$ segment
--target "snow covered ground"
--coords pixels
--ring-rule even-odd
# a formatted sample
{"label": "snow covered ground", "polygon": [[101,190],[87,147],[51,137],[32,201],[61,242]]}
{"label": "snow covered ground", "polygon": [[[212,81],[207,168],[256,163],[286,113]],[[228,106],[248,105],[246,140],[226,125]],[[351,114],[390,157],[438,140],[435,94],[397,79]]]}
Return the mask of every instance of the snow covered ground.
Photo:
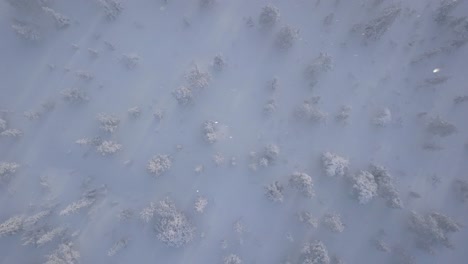
{"label": "snow covered ground", "polygon": [[468,1],[458,0],[385,1],[381,0],[268,0],[84,0],[1,0],[0,5],[0,201],[0,263],[406,263],[466,263],[468,240],[468,136],[467,114],[468,110]]}

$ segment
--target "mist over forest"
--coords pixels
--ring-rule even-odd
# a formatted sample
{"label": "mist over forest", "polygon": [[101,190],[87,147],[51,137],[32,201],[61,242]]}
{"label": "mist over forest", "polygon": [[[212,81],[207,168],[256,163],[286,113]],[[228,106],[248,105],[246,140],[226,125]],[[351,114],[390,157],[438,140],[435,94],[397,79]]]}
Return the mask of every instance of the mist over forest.
{"label": "mist over forest", "polygon": [[464,0],[145,0],[0,0],[0,264],[41,263],[52,264],[113,263],[331,264],[374,263],[468,263],[468,225],[468,2]]}

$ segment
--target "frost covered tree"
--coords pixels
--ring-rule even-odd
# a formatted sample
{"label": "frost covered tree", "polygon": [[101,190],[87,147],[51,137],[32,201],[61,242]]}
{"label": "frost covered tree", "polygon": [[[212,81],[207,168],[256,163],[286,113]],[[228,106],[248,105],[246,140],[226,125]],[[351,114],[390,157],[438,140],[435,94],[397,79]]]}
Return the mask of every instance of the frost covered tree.
{"label": "frost covered tree", "polygon": [[17,170],[20,166],[19,164],[12,162],[0,162],[0,183],[4,183],[8,182],[11,178],[17,171]]}
{"label": "frost covered tree", "polygon": [[301,263],[306,264],[330,264],[331,260],[328,254],[328,251],[325,245],[321,241],[317,240],[318,241],[311,242],[304,245],[301,251]]}
{"label": "frost covered tree", "polygon": [[262,8],[261,14],[260,12],[258,23],[264,29],[270,29],[274,26],[276,25],[280,18],[280,13],[279,9],[272,5],[267,5]]}
{"label": "frost covered tree", "polygon": [[23,134],[23,132],[21,130],[17,129],[6,129],[0,133],[0,136],[5,137],[14,138],[18,138],[22,136]]}
{"label": "frost covered tree", "polygon": [[51,17],[54,21],[55,25],[57,29],[64,29],[70,26],[70,19],[62,14],[49,7],[42,7],[42,9],[44,12],[46,14]]}
{"label": "frost covered tree", "polygon": [[258,166],[263,167],[267,167],[273,165],[277,160],[279,156],[280,152],[280,150],[278,146],[274,144],[269,144],[264,147],[263,151],[259,153],[255,152],[251,152],[249,156],[250,156],[250,162],[249,167],[253,170],[257,170]]}
{"label": "frost covered tree", "polygon": [[219,54],[214,57],[212,65],[213,69],[217,71],[222,71],[227,65],[227,64],[223,56]]}
{"label": "frost covered tree", "polygon": [[441,1],[439,6],[436,10],[434,14],[434,19],[436,23],[440,25],[444,25],[448,23],[451,20],[450,13],[456,9],[457,7],[462,1],[456,0],[445,0]]}
{"label": "frost covered tree", "polygon": [[228,255],[223,258],[223,264],[242,264],[242,261],[239,256],[238,256],[234,254],[230,254]]}
{"label": "frost covered tree", "polygon": [[75,75],[81,80],[85,82],[89,82],[93,80],[94,78],[94,74],[88,71],[83,70],[79,70],[75,72]]}
{"label": "frost covered tree", "polygon": [[203,122],[203,126],[202,129],[204,138],[206,142],[210,143],[214,143],[219,140],[220,135],[220,131],[219,122],[211,120],[210,120]]}
{"label": "frost covered tree", "polygon": [[216,0],[199,0],[199,4],[200,8],[206,8],[204,9],[212,7],[216,2]]}
{"label": "frost covered tree", "polygon": [[121,238],[112,245],[112,246],[108,251],[107,255],[110,257],[111,257],[122,251],[122,250],[126,248],[129,242],[130,241],[126,238]]}
{"label": "frost covered tree", "polygon": [[280,148],[275,144],[269,144],[267,145],[266,145],[263,151],[263,156],[268,162],[268,164],[272,164],[278,159],[280,152]]}
{"label": "frost covered tree", "polygon": [[372,124],[379,127],[383,127],[389,124],[392,120],[392,116],[390,110],[387,108],[383,108],[379,110],[378,110],[372,119]]}
{"label": "frost covered tree", "polygon": [[379,235],[371,239],[370,242],[373,247],[379,251],[387,253],[392,251],[390,245],[384,241],[383,237],[384,236],[379,234]]}
{"label": "frost covered tree", "polygon": [[460,104],[466,102],[468,102],[468,95],[460,95],[456,96],[453,100],[454,104]]}
{"label": "frost covered tree", "polygon": [[221,153],[218,152],[213,155],[213,162],[214,162],[216,166],[220,166],[225,164],[226,159],[224,155]]}
{"label": "frost covered tree", "polygon": [[283,190],[284,192],[284,188],[283,185],[278,181],[276,181],[266,186],[265,187],[265,194],[268,199],[274,202],[278,202],[279,203],[283,202],[284,197]]}
{"label": "frost covered tree", "polygon": [[282,27],[278,33],[277,34],[275,40],[275,46],[280,49],[283,50],[287,50],[291,48],[299,37],[299,30],[291,27],[292,26],[285,25],[287,26]]}
{"label": "frost covered tree", "polygon": [[307,65],[305,71],[305,76],[307,80],[308,80],[311,87],[315,86],[318,81],[318,79],[320,75],[325,73],[331,71],[333,67],[333,59],[329,54],[322,52],[317,57],[312,60],[312,62]]}
{"label": "frost covered tree", "polygon": [[84,90],[75,88],[69,88],[71,89],[66,89],[60,92],[63,98],[66,102],[77,104],[84,103],[90,100],[87,94]]}
{"label": "frost covered tree", "polygon": [[55,228],[50,230],[41,235],[37,240],[35,244],[37,246],[42,246],[54,240],[55,240],[65,234],[66,230],[66,228],[62,227],[57,227]]}
{"label": "frost covered tree", "polygon": [[180,86],[172,92],[173,97],[176,99],[179,105],[188,105],[193,102],[194,95],[192,89],[189,87],[184,86]]}
{"label": "frost covered tree", "polygon": [[52,213],[52,209],[46,209],[24,219],[23,224],[23,233],[21,239],[23,246],[32,245],[38,247],[52,240],[62,234],[60,234],[56,231],[47,235],[46,234],[51,231],[51,228],[47,225],[46,221],[46,217]]}
{"label": "frost covered tree", "polygon": [[201,196],[199,197],[196,199],[194,207],[195,209],[198,213],[203,213],[205,209],[208,204],[208,202],[207,198]]}
{"label": "frost covered tree", "polygon": [[344,231],[345,226],[342,222],[341,217],[339,214],[335,213],[327,213],[329,214],[325,214],[322,220],[322,224],[329,230],[336,233],[340,233]]}
{"label": "frost covered tree", "polygon": [[25,229],[21,238],[22,244],[23,246],[27,246],[31,245],[37,247],[39,247],[38,240],[49,230],[47,225],[41,225],[39,226],[35,226],[31,228]]}
{"label": "frost covered tree", "polygon": [[339,111],[337,115],[335,117],[337,121],[342,122],[345,124],[347,124],[349,119],[352,108],[350,106],[344,105],[342,106],[341,106]]}
{"label": "frost covered tree", "polygon": [[138,119],[141,115],[141,111],[140,107],[136,106],[134,107],[132,107],[127,110],[128,115],[132,118],[134,119]]}
{"label": "frost covered tree", "polygon": [[323,169],[324,167],[325,172],[328,177],[345,176],[348,170],[349,164],[349,160],[338,155],[330,152],[326,152],[322,154],[322,160],[321,158]]}
{"label": "frost covered tree", "polygon": [[111,155],[116,153],[122,149],[122,145],[113,141],[107,140],[105,140],[96,148],[97,152],[101,154],[102,156],[106,156]]}
{"label": "frost covered tree", "polygon": [[357,198],[360,204],[366,204],[370,202],[373,198],[377,196],[378,186],[373,175],[367,171],[360,171],[350,177],[353,193]]}
{"label": "frost covered tree", "polygon": [[267,85],[268,90],[275,91],[279,90],[280,86],[278,77],[273,77],[273,79],[268,82]]}
{"label": "frost covered tree", "polygon": [[165,113],[164,109],[157,109],[153,112],[153,116],[155,120],[160,121],[164,118],[165,114]]}
{"label": "frost covered tree", "polygon": [[313,228],[317,228],[318,226],[318,220],[314,217],[313,217],[312,213],[306,211],[302,211],[297,214],[298,220],[302,223],[306,224],[308,226]]}
{"label": "frost covered tree", "polygon": [[438,116],[430,119],[426,129],[430,133],[437,136],[444,137],[451,135],[457,132],[457,128],[452,124],[447,121],[444,120]]}
{"label": "frost covered tree", "polygon": [[121,13],[123,10],[123,6],[120,0],[99,0],[98,1],[104,12],[105,16],[107,20],[112,21],[116,19]]}
{"label": "frost covered tree", "polygon": [[157,238],[167,245],[174,247],[181,247],[187,244],[193,240],[195,233],[195,227],[191,224],[186,215],[179,211],[174,204],[168,197],[158,203],[155,210],[157,217],[157,222],[155,226],[155,229],[157,233]]}
{"label": "frost covered tree", "polygon": [[80,255],[79,253],[75,248],[74,244],[71,242],[65,242],[61,244],[60,244],[56,250],[51,254],[47,256],[47,260],[44,264],[78,264],[79,262]]}
{"label": "frost covered tree", "polygon": [[116,116],[111,114],[101,113],[97,115],[97,119],[100,124],[100,126],[101,130],[106,131],[104,132],[112,133],[116,131],[120,123],[120,119]]}
{"label": "frost covered tree", "polygon": [[289,182],[290,186],[299,191],[305,196],[308,197],[313,197],[315,194],[313,188],[313,182],[312,177],[307,174],[303,172],[295,172],[290,175]]}
{"label": "frost covered tree", "polygon": [[327,119],[328,115],[328,114],[322,111],[318,108],[311,102],[307,100],[300,105],[294,109],[294,115],[297,119],[307,121],[313,123],[319,123],[323,122]]}
{"label": "frost covered tree", "polygon": [[59,213],[60,216],[65,216],[73,214],[85,208],[88,208],[93,206],[98,200],[101,197],[107,192],[107,188],[105,185],[97,188],[93,188],[89,190],[85,191],[81,198],[79,200],[72,203],[67,206],[62,210]]}
{"label": "frost covered tree", "polygon": [[37,41],[42,38],[41,37],[41,33],[38,27],[39,26],[34,25],[34,24],[17,21],[11,26],[14,32],[21,38],[28,41]]}
{"label": "frost covered tree", "polygon": [[31,12],[40,10],[40,8],[44,6],[48,1],[42,0],[6,0],[10,5],[18,10],[22,11],[26,11]]}
{"label": "frost covered tree", "polygon": [[434,251],[435,247],[442,246],[449,248],[454,248],[449,238],[450,233],[458,232],[461,228],[461,225],[450,218],[444,215],[435,212],[424,215],[419,214],[413,211],[410,214],[408,225],[410,230],[415,236],[415,241],[417,245],[426,250],[430,252]]}
{"label": "frost covered tree", "polygon": [[373,175],[378,187],[378,195],[386,200],[387,207],[395,208],[402,208],[403,206],[399,193],[394,184],[394,180],[386,168],[371,163],[370,169],[370,173]]}
{"label": "frost covered tree", "polygon": [[212,78],[210,74],[207,72],[200,70],[197,64],[195,64],[185,76],[185,78],[187,81],[190,87],[194,89],[201,90],[207,87],[210,83]]}
{"label": "frost covered tree", "polygon": [[92,138],[82,138],[75,141],[76,144],[83,146],[89,145],[97,147],[102,144],[103,140],[101,137],[96,137]]}
{"label": "frost covered tree", "polygon": [[27,118],[27,119],[31,121],[38,120],[41,116],[41,112],[35,111],[25,111],[23,114],[23,116]]}
{"label": "frost covered tree", "polygon": [[27,228],[31,227],[35,225],[40,221],[48,216],[52,213],[52,210],[50,209],[46,209],[24,219],[24,226]]}
{"label": "frost covered tree", "polygon": [[22,231],[23,229],[24,216],[14,216],[1,223],[0,226],[0,237],[5,236],[9,236],[14,235]]}
{"label": "frost covered tree", "polygon": [[380,39],[388,30],[393,24],[401,12],[401,8],[397,5],[393,5],[388,7],[383,10],[379,16],[371,20],[363,26],[362,31],[362,35],[365,40],[372,41],[376,41]]}
{"label": "frost covered tree", "polygon": [[150,205],[142,209],[142,210],[139,215],[140,219],[146,223],[149,223],[153,218],[156,212],[157,206],[158,206],[157,203],[153,202],[151,202]]}
{"label": "frost covered tree", "polygon": [[7,129],[7,123],[4,119],[0,118],[0,132],[1,132]]}
{"label": "frost covered tree", "polygon": [[269,115],[273,113],[277,110],[277,104],[275,99],[271,99],[267,101],[263,107],[263,113],[267,115]]}
{"label": "frost covered tree", "polygon": [[92,206],[96,201],[95,199],[87,197],[84,197],[79,200],[70,204],[59,213],[61,216],[64,215],[69,215],[74,213],[84,208],[86,208]]}
{"label": "frost covered tree", "polygon": [[148,163],[147,168],[148,172],[149,172],[155,176],[160,176],[166,172],[170,169],[172,165],[172,161],[170,157],[170,156],[163,154],[160,154],[153,156],[151,160]]}
{"label": "frost covered tree", "polygon": [[454,185],[454,191],[456,196],[460,201],[464,203],[468,201],[468,181],[463,179],[456,179],[454,182],[453,187]]}
{"label": "frost covered tree", "polygon": [[131,70],[137,67],[138,64],[141,59],[136,53],[130,53],[128,54],[122,54],[119,60],[127,69]]}

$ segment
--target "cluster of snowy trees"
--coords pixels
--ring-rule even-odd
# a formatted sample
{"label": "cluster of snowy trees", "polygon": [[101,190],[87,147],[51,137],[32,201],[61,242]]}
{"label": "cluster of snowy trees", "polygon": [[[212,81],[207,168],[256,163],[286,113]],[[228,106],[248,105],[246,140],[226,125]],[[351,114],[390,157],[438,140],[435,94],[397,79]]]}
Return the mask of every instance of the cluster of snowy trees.
{"label": "cluster of snowy trees", "polygon": [[93,138],[87,138],[77,139],[76,143],[83,146],[90,146],[95,147],[96,152],[102,155],[103,156],[107,156],[112,155],[122,150],[122,144],[120,144],[114,141],[110,140],[104,140],[100,137],[95,137]]}
{"label": "cluster of snowy trees", "polygon": [[14,162],[0,162],[0,183],[7,183],[11,178],[17,171],[20,166],[20,165]]}
{"label": "cluster of snowy trees", "polygon": [[322,223],[324,226],[326,228],[331,231],[335,233],[340,233],[344,231],[345,227],[345,226],[341,219],[341,215],[336,213],[328,213],[324,215],[322,219]]}
{"label": "cluster of snowy trees", "polygon": [[101,130],[102,130],[109,133],[114,133],[117,129],[120,123],[120,119],[116,116],[111,114],[101,113],[97,115],[97,120],[99,121]]}
{"label": "cluster of snowy trees", "polygon": [[325,171],[327,177],[335,177],[339,176],[341,177],[346,175],[348,171],[349,165],[349,160],[334,153],[328,152],[326,152],[322,154],[322,165]]}
{"label": "cluster of snowy trees", "polygon": [[436,247],[443,246],[449,248],[453,248],[453,244],[451,243],[449,235],[452,233],[460,231],[461,225],[450,218],[442,214],[434,212],[423,215],[413,211],[409,215],[408,228],[414,235],[415,241],[418,246],[428,251],[433,252]]}
{"label": "cluster of snowy trees", "polygon": [[68,88],[70,89],[66,89],[61,92],[63,99],[67,102],[74,104],[79,104],[87,102],[90,99],[85,90],[76,88]]}
{"label": "cluster of snowy trees", "polygon": [[172,160],[170,156],[163,154],[160,154],[153,156],[148,163],[147,168],[148,172],[157,177],[162,175],[169,170],[172,166]]}
{"label": "cluster of snowy trees", "polygon": [[127,69],[131,70],[137,67],[141,59],[136,53],[131,53],[127,54],[122,54],[119,60]]}
{"label": "cluster of snowy trees", "polygon": [[209,143],[214,143],[217,141],[218,141],[220,134],[219,122],[218,121],[208,120],[203,123],[202,131],[203,131],[204,140]]}
{"label": "cluster of snowy trees", "polygon": [[266,186],[265,187],[265,194],[268,199],[274,202],[279,202],[279,203],[283,202],[284,196],[284,186],[278,181],[276,181]]}
{"label": "cluster of snowy trees", "polygon": [[226,256],[223,259],[223,264],[242,264],[242,261],[240,257],[235,254],[230,254]]}
{"label": "cluster of snowy trees", "polygon": [[431,118],[428,123],[427,126],[427,131],[433,135],[444,137],[451,135],[457,132],[457,128],[452,124],[447,121],[444,120],[438,116],[437,117]]}
{"label": "cluster of snowy trees", "polygon": [[457,179],[456,181],[455,179],[453,186],[455,193],[455,194],[460,201],[464,203],[468,201],[468,181],[463,179]]}
{"label": "cluster of snowy trees", "polygon": [[355,173],[349,173],[349,160],[334,153],[328,152],[324,152],[321,159],[321,163],[327,177],[345,176],[350,183],[353,194],[361,204],[368,204],[374,197],[379,196],[386,201],[387,206],[393,208],[402,208],[403,206],[399,192],[395,185],[395,181],[386,168],[375,164],[371,164],[368,170],[361,170]]}
{"label": "cluster of snowy trees", "polygon": [[319,240],[316,241],[307,243],[303,246],[303,247],[301,251],[301,262],[299,263],[308,264],[329,264],[331,263],[331,259],[330,257],[327,249],[323,242]]}
{"label": "cluster of snowy trees", "polygon": [[299,38],[299,30],[291,27],[292,26],[287,25],[283,27],[282,27],[279,32],[278,31],[275,41],[276,48],[277,47],[282,50],[287,50],[291,48],[296,40]]}
{"label": "cluster of snowy trees", "polygon": [[261,152],[251,152],[249,155],[250,162],[249,167],[250,169],[255,171],[259,167],[263,168],[271,166],[276,163],[280,153],[280,148],[275,144],[267,144]]}
{"label": "cluster of snowy trees", "polygon": [[401,11],[401,7],[397,5],[393,5],[384,9],[379,16],[371,20],[362,26],[358,26],[361,34],[365,41],[378,41],[388,30],[395,21],[398,16],[400,15]]}
{"label": "cluster of snowy trees", "polygon": [[123,10],[123,6],[121,2],[118,0],[98,0],[98,1],[101,6],[106,18],[110,21],[116,20]]}
{"label": "cluster of snowy trees", "polygon": [[309,85],[312,87],[316,85],[320,76],[321,75],[332,70],[333,68],[333,58],[328,53],[322,52],[317,56],[317,57],[313,59],[311,63],[310,63],[306,66],[304,74],[306,78],[309,82]]}
{"label": "cluster of snowy trees", "polygon": [[399,193],[394,184],[393,178],[385,168],[377,165],[371,164],[369,171],[361,171],[349,177],[352,185],[353,192],[356,197],[361,204],[366,204],[370,202],[374,197],[379,196],[385,200],[388,207],[395,208],[403,208],[402,202],[400,198]]}
{"label": "cluster of snowy trees", "polygon": [[277,24],[280,19],[280,12],[278,8],[272,5],[268,5],[264,7],[263,8],[259,16],[258,22],[260,26],[264,29],[270,29],[272,28]]}
{"label": "cluster of snowy trees", "polygon": [[[180,106],[181,105],[188,105],[193,103],[194,97],[198,94],[204,89],[211,83],[212,77],[210,73],[206,71],[201,70],[197,64],[194,64],[191,68],[185,75],[185,80],[187,83],[187,85],[182,85],[173,91],[172,94]],[[218,70],[224,67],[224,62],[221,57],[215,57],[215,59],[213,67]]]}
{"label": "cluster of snowy trees", "polygon": [[295,172],[291,174],[289,178],[289,182],[290,186],[298,191],[303,195],[306,197],[312,197],[315,195],[315,191],[313,189],[314,186],[313,181],[311,176],[304,172]]}
{"label": "cluster of snowy trees", "polygon": [[81,198],[77,201],[73,202],[60,211],[59,214],[61,216],[65,216],[70,215],[76,213],[81,210],[86,208],[90,208],[96,204],[100,199],[106,195],[107,191],[107,186],[103,185],[104,186],[90,188],[83,193]]}
{"label": "cluster of snowy trees", "polygon": [[185,78],[188,84],[191,89],[200,90],[202,90],[207,87],[210,83],[212,79],[211,73],[201,70],[197,64],[194,64],[193,66],[185,76]]}
{"label": "cluster of snowy trees", "polygon": [[18,13],[23,15],[25,19],[15,19],[11,27],[14,32],[21,38],[27,41],[35,42],[40,40],[42,37],[44,29],[49,26],[45,21],[51,20],[57,30],[62,30],[68,28],[71,24],[71,19],[67,16],[61,13],[54,8],[53,7],[53,1],[41,0],[6,0]]}
{"label": "cluster of snowy trees", "polygon": [[23,131],[19,129],[15,128],[9,128],[8,122],[4,119],[0,117],[0,137],[17,138],[21,137],[23,135]]}
{"label": "cluster of snowy trees", "polygon": [[302,103],[302,104],[295,108],[294,113],[295,117],[300,120],[306,121],[312,123],[320,123],[324,122],[327,118],[328,117],[328,113],[324,112],[317,107],[315,102],[307,100]]}
{"label": "cluster of snowy trees", "polygon": [[71,236],[67,227],[61,226],[52,226],[48,223],[48,219],[54,211],[55,205],[43,208],[43,210],[29,216],[21,215],[16,215],[11,217],[0,224],[0,237],[5,236],[12,236],[21,234],[21,241],[23,246],[45,247],[47,245],[56,243],[57,247],[52,252],[52,253],[45,256],[45,263],[49,264],[70,263],[79,263],[80,254],[76,249],[74,245],[70,240]]}
{"label": "cluster of snowy trees", "polygon": [[154,223],[154,228],[158,239],[167,245],[173,247],[181,247],[191,242],[194,238],[196,229],[185,214],[177,209],[174,202],[170,198],[166,198],[156,203],[152,203],[140,213],[140,217],[147,223]]}
{"label": "cluster of snowy trees", "polygon": [[367,204],[377,195],[377,191],[378,187],[374,177],[370,172],[366,171],[360,171],[352,176],[351,178],[353,192],[360,204]]}

